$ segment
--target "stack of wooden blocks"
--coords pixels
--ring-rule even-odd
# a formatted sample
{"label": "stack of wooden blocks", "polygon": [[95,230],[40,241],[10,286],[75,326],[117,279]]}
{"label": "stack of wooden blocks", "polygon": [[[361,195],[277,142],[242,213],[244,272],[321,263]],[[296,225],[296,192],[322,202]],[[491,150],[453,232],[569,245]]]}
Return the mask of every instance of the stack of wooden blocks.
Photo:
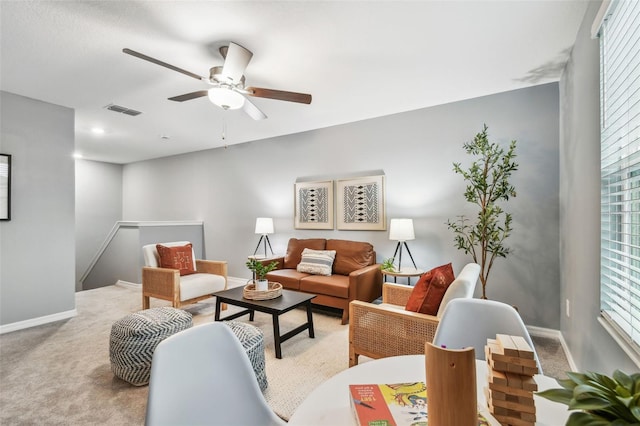
{"label": "stack of wooden blocks", "polygon": [[536,411],[532,392],[537,391],[537,385],[532,376],[538,373],[538,369],[533,350],[523,337],[498,334],[495,339],[488,339],[485,348],[485,353],[488,364],[489,378],[485,393],[490,412],[503,426],[534,426],[536,419]]}

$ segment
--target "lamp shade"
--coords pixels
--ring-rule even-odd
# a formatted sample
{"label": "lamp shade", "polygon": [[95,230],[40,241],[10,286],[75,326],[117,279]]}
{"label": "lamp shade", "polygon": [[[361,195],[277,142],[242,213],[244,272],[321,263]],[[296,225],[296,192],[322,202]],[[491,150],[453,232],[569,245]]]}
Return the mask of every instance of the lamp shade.
{"label": "lamp shade", "polygon": [[273,234],[274,232],[273,218],[257,218],[256,221],[255,233],[264,235],[269,234]]}
{"label": "lamp shade", "polygon": [[390,223],[389,240],[403,241],[414,240],[415,238],[413,223],[413,219],[400,218],[402,219],[391,219]]}

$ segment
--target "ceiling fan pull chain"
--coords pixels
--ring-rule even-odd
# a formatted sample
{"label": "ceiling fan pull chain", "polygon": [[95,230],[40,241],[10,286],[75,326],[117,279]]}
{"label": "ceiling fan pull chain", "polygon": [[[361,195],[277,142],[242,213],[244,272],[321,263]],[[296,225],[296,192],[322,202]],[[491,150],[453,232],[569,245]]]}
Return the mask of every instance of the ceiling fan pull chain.
{"label": "ceiling fan pull chain", "polygon": [[222,119],[222,131],[221,138],[224,143],[224,147],[225,149],[228,147],[225,141],[226,141],[227,126],[226,125],[226,110],[223,110]]}

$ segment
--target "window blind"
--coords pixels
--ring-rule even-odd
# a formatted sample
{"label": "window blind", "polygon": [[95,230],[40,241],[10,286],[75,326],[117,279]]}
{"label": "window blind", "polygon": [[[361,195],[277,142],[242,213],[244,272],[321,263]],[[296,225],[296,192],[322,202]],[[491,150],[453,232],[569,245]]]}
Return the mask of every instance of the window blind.
{"label": "window blind", "polygon": [[601,149],[601,300],[600,306],[603,319],[611,325],[636,353],[640,353],[640,1],[614,0],[608,10],[599,32],[600,41]]}

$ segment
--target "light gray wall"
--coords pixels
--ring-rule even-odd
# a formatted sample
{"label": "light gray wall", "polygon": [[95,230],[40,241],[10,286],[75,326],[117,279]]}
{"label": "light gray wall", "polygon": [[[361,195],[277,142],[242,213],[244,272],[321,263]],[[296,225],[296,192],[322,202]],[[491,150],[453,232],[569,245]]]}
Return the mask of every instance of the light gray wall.
{"label": "light gray wall", "polygon": [[0,152],[12,155],[12,221],[0,222],[0,325],[18,322],[75,310],[74,286],[75,275],[74,208],[74,162],[72,156],[74,145],[74,112],[70,109],[15,95],[2,91],[0,95]]}
{"label": "light gray wall", "polygon": [[[188,241],[192,243],[194,252],[196,259],[203,259],[207,257],[204,251],[204,245],[203,228],[202,224],[168,225],[160,225],[154,226],[149,224],[140,227],[140,234],[138,251],[137,253],[139,257],[140,265],[144,265],[143,254],[140,247],[149,244],[153,244],[165,242],[184,241]],[[139,268],[138,273],[139,278],[141,278],[141,272]],[[135,282],[141,282],[140,279]]]}
{"label": "light gray wall", "polygon": [[82,289],[85,290],[97,288],[115,284],[119,280],[140,283],[139,279],[141,266],[139,259],[138,253],[141,247],[139,243],[140,238],[138,226],[132,227],[121,227],[115,235],[90,272],[82,283]]}
{"label": "light gray wall", "polygon": [[[590,37],[590,28],[601,2],[591,2],[577,37],[576,42],[560,83],[561,107],[560,178],[561,266],[561,330],[579,369],[611,374],[616,367],[630,373],[638,369],[597,321],[600,309],[600,144],[599,111],[599,43]],[[566,316],[565,299],[570,301],[570,317]]]}
{"label": "light gray wall", "polygon": [[205,225],[205,246],[207,258],[228,260],[230,276],[249,278],[250,274],[244,265],[247,256],[253,253],[259,237],[253,234],[256,216],[274,217],[276,232],[270,239],[276,253],[284,254],[289,237],[323,237],[369,241],[375,246],[379,260],[392,256],[395,245],[386,231],[319,231],[293,229],[293,186],[296,179],[309,176],[336,179],[355,173],[383,170],[386,176],[386,197],[387,217],[409,217],[414,219],[416,238],[409,245],[419,267],[430,268],[451,261],[458,272],[470,258],[454,248],[452,234],[445,225],[446,220],[462,213],[475,215],[476,210],[463,199],[464,183],[452,170],[453,161],[471,162],[461,147],[487,123],[491,139],[506,146],[512,138],[518,140],[518,160],[520,167],[513,180],[519,195],[505,207],[514,214],[514,232],[508,242],[515,252],[507,260],[497,259],[490,278],[488,297],[517,305],[527,324],[558,329],[559,325],[559,247],[558,178],[559,115],[558,84],[549,84],[400,114],[307,132],[178,156],[125,165],[123,175],[123,220],[202,220]]}
{"label": "light gray wall", "polygon": [[75,210],[76,220],[76,291],[82,290],[82,285],[80,281],[104,240],[117,221],[122,220],[122,165],[76,159],[75,166],[76,182],[75,180],[76,200]]}
{"label": "light gray wall", "polygon": [[116,231],[81,284],[83,290],[92,289],[112,285],[119,281],[124,281],[132,283],[141,283],[141,273],[144,262],[143,254],[141,249],[145,244],[179,241],[192,241],[196,259],[203,259],[203,228],[202,223],[187,224],[183,223],[161,223],[117,222]]}

